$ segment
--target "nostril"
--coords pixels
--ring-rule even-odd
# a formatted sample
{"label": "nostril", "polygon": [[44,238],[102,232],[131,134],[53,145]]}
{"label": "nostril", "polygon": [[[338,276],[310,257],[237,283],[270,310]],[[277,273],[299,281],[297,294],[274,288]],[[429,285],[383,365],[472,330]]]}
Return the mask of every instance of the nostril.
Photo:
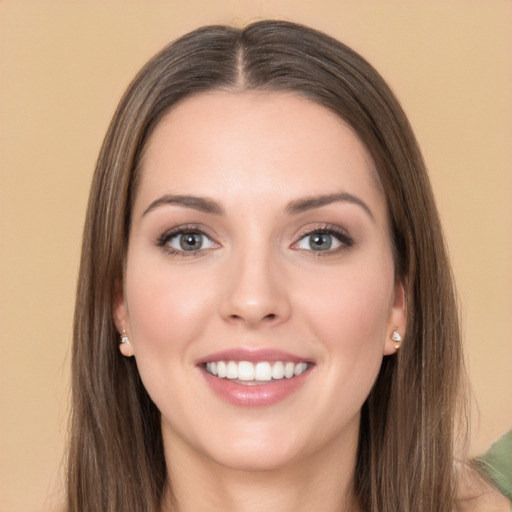
{"label": "nostril", "polygon": [[[268,313],[270,314],[265,315],[258,320],[256,321],[274,321],[277,317],[277,315],[273,313]],[[242,320],[242,321],[250,319],[251,318],[245,317],[247,316],[237,314],[233,314],[229,317],[233,320],[239,321]]]}

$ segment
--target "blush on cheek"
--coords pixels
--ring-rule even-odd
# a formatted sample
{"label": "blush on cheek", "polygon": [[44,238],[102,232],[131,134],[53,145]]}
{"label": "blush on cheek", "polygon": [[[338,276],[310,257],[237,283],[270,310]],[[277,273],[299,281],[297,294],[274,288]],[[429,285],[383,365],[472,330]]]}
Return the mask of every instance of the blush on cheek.
{"label": "blush on cheek", "polygon": [[383,342],[382,336],[386,329],[393,301],[393,287],[391,279],[383,279],[383,275],[376,275],[366,274],[363,279],[359,273],[346,276],[340,276],[339,284],[326,286],[319,290],[304,308],[304,314],[309,314],[314,321],[315,325],[330,331],[329,338],[337,337],[342,333],[347,340],[352,340],[359,345],[364,341],[369,342],[374,341]]}
{"label": "blush on cheek", "polygon": [[126,295],[130,328],[137,352],[148,351],[159,357],[172,350],[176,353],[184,354],[188,345],[199,338],[215,314],[216,298],[214,293],[215,287],[210,285],[204,274],[178,271],[162,258],[153,263],[151,271],[148,271],[143,258],[135,256],[130,262],[127,270]]}

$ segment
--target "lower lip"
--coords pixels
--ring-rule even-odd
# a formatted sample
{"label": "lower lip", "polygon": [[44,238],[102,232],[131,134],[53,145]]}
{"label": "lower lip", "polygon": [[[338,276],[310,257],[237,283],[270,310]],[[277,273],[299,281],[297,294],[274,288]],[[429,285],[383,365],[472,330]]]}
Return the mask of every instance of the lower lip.
{"label": "lower lip", "polygon": [[298,376],[286,379],[275,380],[265,384],[244,385],[226,378],[219,378],[210,374],[202,368],[200,368],[208,384],[215,394],[225,401],[233,405],[241,407],[261,407],[273,405],[286,399],[301,387],[311,372],[311,368]]}

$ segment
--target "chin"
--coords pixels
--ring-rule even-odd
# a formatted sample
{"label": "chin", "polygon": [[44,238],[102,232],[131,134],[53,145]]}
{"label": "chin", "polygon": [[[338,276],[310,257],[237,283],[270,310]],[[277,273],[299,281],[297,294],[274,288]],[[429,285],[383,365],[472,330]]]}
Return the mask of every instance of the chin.
{"label": "chin", "polygon": [[296,421],[287,422],[235,422],[230,429],[225,425],[215,434],[211,431],[203,446],[207,456],[223,467],[241,471],[273,471],[290,467],[312,457],[333,441],[332,437],[326,431],[322,434],[312,426]]}
{"label": "chin", "polygon": [[210,456],[216,463],[226,468],[237,471],[252,472],[262,472],[275,471],[286,468],[298,462],[304,457],[304,453],[300,453],[300,450],[279,449],[274,446],[246,446],[231,447],[227,450],[223,450],[222,453],[211,453]]}

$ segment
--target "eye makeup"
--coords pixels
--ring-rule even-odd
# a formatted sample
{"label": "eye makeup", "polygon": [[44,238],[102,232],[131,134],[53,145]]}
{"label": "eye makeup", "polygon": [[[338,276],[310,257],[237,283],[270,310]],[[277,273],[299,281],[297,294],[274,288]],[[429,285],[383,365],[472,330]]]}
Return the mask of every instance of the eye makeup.
{"label": "eye makeup", "polygon": [[338,254],[343,251],[345,251],[354,246],[354,240],[345,229],[333,224],[320,224],[303,230],[298,240],[292,244],[291,249],[310,252],[316,256],[330,256]]}
{"label": "eye makeup", "polygon": [[[326,223],[322,223],[303,229],[297,240],[290,245],[290,249],[310,253],[316,256],[334,256],[353,247],[354,241],[345,229],[337,225]],[[188,257],[197,256],[209,250],[220,248],[219,244],[208,235],[203,228],[196,224],[184,224],[164,231],[156,240],[156,245],[164,250],[166,254],[173,256]]]}
{"label": "eye makeup", "polygon": [[[186,257],[197,256],[203,251],[219,247],[221,246],[203,231],[198,225],[191,224],[189,225],[181,225],[166,231],[159,236],[156,241],[156,245],[162,248],[168,255]],[[174,243],[172,239],[177,239]]]}

